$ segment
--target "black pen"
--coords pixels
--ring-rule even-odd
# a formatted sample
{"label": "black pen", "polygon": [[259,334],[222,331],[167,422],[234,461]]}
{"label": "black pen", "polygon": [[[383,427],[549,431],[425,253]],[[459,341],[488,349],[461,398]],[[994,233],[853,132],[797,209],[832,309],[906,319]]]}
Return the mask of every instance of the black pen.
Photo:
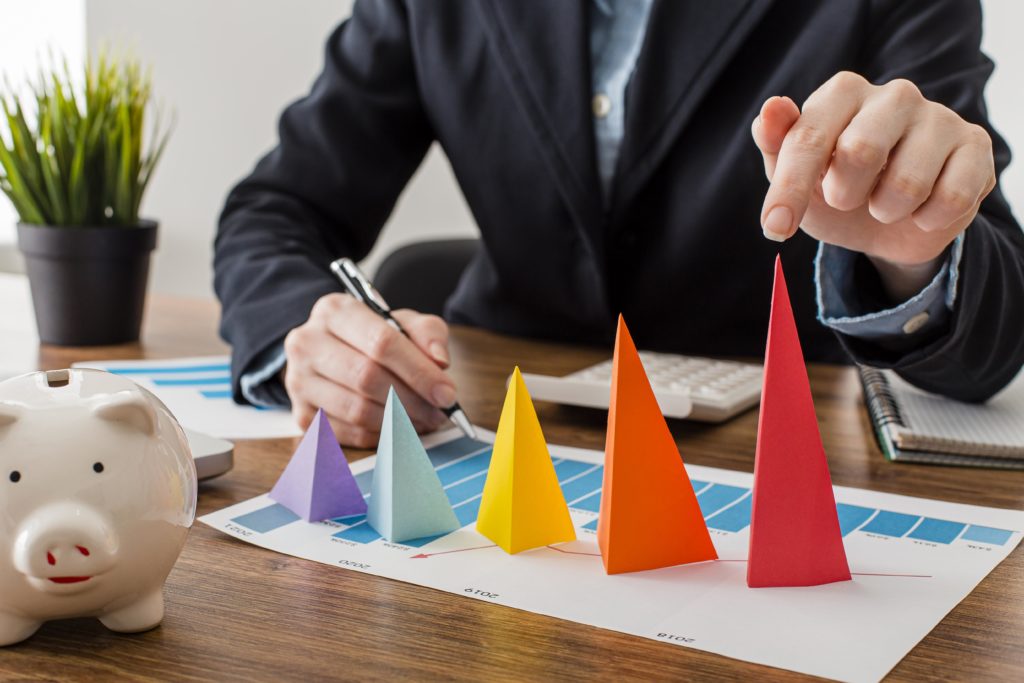
{"label": "black pen", "polygon": [[[351,259],[343,258],[331,262],[330,268],[348,292],[352,296],[366,305],[375,313],[384,318],[387,323],[407,337],[410,336],[393,316],[390,308],[383,298]],[[472,439],[477,439],[476,431],[458,402],[447,408],[441,408],[442,412],[467,436]]]}

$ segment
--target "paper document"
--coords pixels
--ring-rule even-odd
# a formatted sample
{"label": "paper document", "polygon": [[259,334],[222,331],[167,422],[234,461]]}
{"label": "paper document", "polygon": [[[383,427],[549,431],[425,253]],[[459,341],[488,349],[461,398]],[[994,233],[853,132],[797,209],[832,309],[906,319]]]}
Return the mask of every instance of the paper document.
{"label": "paper document", "polygon": [[[232,536],[275,551],[331,565],[430,587],[467,597],[762,664],[840,680],[877,682],[1021,542],[1024,513],[835,487],[838,514],[853,580],[814,587],[750,589],[745,582],[751,506],[752,474],[688,465],[687,469],[720,559],[650,571],[606,575],[595,534],[603,477],[603,452],[551,445],[550,452],[561,490],[569,506],[579,540],[509,555],[474,530],[491,452],[490,443],[473,441],[451,430],[425,439],[429,455],[462,528],[446,535],[397,544],[387,542],[359,515],[310,524],[264,495],[202,517],[201,521]],[[374,458],[366,458],[351,465],[361,490],[369,498]]]}
{"label": "paper document", "polygon": [[75,363],[74,367],[102,369],[131,379],[152,392],[165,404],[184,427],[213,436],[226,439],[260,439],[293,437],[301,434],[289,411],[237,405],[232,398],[229,359],[225,356],[214,356],[150,361],[112,361]]}

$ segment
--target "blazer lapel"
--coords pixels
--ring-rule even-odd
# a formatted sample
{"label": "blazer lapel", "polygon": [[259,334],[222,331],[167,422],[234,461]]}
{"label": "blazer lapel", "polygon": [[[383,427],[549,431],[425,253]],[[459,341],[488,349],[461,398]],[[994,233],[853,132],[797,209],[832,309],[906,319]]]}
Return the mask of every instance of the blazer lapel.
{"label": "blazer lapel", "polygon": [[770,5],[772,0],[657,0],[652,8],[645,39],[627,95],[626,127],[614,184],[612,202],[619,207],[638,191],[657,167],[711,85]]}
{"label": "blazer lapel", "polygon": [[600,255],[600,245],[596,239],[603,221],[602,197],[597,172],[590,102],[589,5],[592,0],[481,0],[479,5],[490,42],[496,52],[498,63],[540,143],[547,166],[595,258]]}

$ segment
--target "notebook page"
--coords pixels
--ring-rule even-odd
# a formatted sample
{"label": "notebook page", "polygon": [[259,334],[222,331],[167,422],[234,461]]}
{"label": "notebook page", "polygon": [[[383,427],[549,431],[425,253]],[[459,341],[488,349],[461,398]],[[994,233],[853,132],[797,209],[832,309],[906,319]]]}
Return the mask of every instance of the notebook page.
{"label": "notebook page", "polygon": [[964,452],[1007,456],[1024,452],[1024,371],[1008,387],[984,404],[968,404],[950,400],[915,388],[890,371],[885,371],[886,375],[902,416],[903,426],[899,431],[899,439],[912,448],[917,443],[936,441],[973,445],[977,448],[966,448]]}

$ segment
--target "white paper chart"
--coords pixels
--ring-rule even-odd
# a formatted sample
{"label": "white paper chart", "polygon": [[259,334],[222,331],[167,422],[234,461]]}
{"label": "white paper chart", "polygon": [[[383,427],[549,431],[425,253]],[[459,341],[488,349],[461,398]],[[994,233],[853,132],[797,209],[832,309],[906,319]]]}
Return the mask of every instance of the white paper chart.
{"label": "white paper chart", "polygon": [[[1024,512],[978,507],[836,487],[838,511],[853,581],[809,588],[748,589],[745,579],[752,478],[750,474],[697,466],[687,467],[721,560],[631,574],[605,575],[595,534],[603,474],[603,453],[551,445],[555,468],[579,535],[575,542],[508,555],[473,530],[490,456],[490,443],[473,441],[450,431],[427,439],[428,452],[463,528],[448,535],[399,544],[387,543],[359,516],[309,524],[264,495],[202,517],[200,521],[250,543],[293,556],[443,590],[463,596],[799,672],[848,681],[878,681],[1020,543]],[[373,458],[352,464],[363,493],[371,489]]]}
{"label": "white paper chart", "polygon": [[79,363],[74,366],[100,369],[129,378],[152,392],[162,401],[183,426],[208,435],[226,439],[259,439],[293,437],[301,434],[288,411],[237,405],[232,399],[229,359],[225,356],[215,356],[153,361],[114,361]]}

